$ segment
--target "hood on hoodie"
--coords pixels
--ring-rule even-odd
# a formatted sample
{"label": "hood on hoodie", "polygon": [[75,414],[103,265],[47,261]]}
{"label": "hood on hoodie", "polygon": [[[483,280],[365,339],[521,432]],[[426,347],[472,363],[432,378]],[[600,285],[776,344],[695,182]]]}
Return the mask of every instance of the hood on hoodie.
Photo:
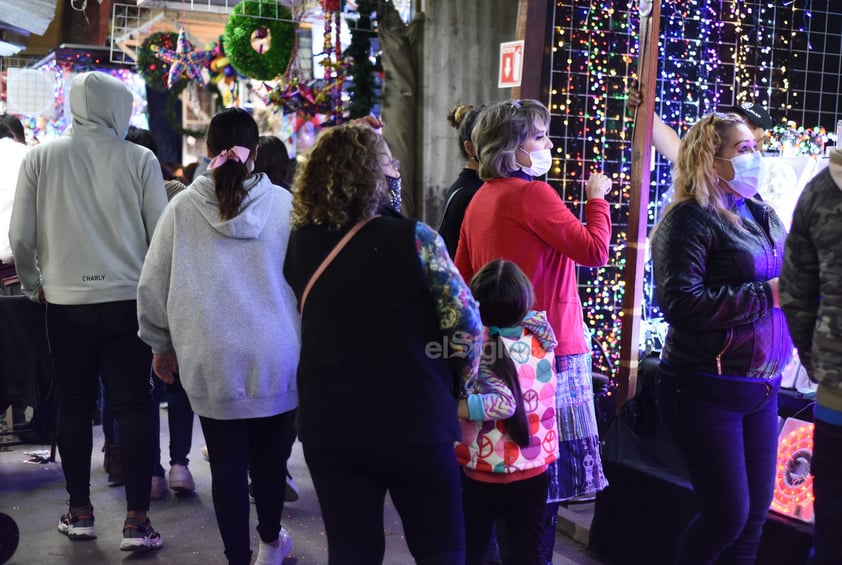
{"label": "hood on hoodie", "polygon": [[226,221],[220,218],[219,205],[212,176],[202,176],[195,180],[188,189],[178,196],[187,195],[211,227],[224,236],[235,239],[257,239],[272,217],[276,198],[292,198],[290,193],[273,185],[265,173],[260,173],[245,179],[244,186],[248,193],[242,201],[239,215]]}
{"label": "hood on hoodie", "polygon": [[103,72],[94,71],[80,74],[72,79],[69,97],[72,120],[72,132],[80,132],[111,131],[119,138],[123,138],[128,127],[132,112],[133,96],[126,86],[116,78]]}
{"label": "hood on hoodie", "polygon": [[555,349],[557,345],[557,340],[553,330],[547,320],[547,315],[545,311],[529,311],[526,315],[521,323],[522,326],[530,331],[538,340],[545,351],[549,351]]}

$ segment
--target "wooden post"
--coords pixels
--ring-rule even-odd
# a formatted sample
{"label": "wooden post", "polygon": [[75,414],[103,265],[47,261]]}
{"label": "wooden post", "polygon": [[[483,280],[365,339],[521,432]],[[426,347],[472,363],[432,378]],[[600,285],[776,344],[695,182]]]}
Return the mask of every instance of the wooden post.
{"label": "wooden post", "polygon": [[548,56],[552,45],[553,16],[555,5],[554,0],[519,0],[515,39],[524,41],[524,57],[521,78],[521,86],[513,88],[511,92],[511,98],[536,99],[549,106],[550,73]]}
{"label": "wooden post", "polygon": [[625,252],[625,267],[623,275],[625,287],[621,317],[621,331],[617,402],[618,409],[635,394],[639,359],[642,318],[643,279],[647,230],[652,143],[652,132],[658,61],[658,48],[661,0],[639,0],[640,13],[639,54],[637,69],[642,104],[637,108],[633,123],[631,181],[627,245]]}

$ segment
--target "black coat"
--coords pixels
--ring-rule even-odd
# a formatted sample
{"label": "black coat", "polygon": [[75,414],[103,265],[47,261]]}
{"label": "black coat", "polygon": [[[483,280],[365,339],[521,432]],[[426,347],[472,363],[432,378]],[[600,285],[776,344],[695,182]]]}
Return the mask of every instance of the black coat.
{"label": "black coat", "polygon": [[743,228],[710,210],[703,209],[694,201],[685,202],[671,209],[662,220],[653,237],[652,252],[655,283],[661,310],[670,326],[661,358],[677,369],[728,376],[770,378],[780,374],[791,358],[793,348],[782,310],[773,307],[772,291],[767,281],[780,275],[786,230],[771,207],[761,201],[748,199],[746,203],[756,221],[743,220]]}

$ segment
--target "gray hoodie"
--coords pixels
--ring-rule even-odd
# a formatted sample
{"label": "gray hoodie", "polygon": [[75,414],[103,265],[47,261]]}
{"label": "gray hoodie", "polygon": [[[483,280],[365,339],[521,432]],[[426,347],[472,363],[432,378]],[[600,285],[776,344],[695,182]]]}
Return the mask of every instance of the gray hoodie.
{"label": "gray hoodie", "polygon": [[188,189],[174,197],[161,218],[144,264],[138,291],[139,336],[157,353],[176,351],[180,378],[194,411],[202,416],[222,420],[272,416],[298,407],[296,377],[300,346],[300,323],[295,296],[283,276],[283,266],[290,230],[291,194],[272,184],[264,173],[247,178],[245,185],[248,193],[237,216],[227,222],[220,219],[213,178],[200,176]]}
{"label": "gray hoodie", "polygon": [[153,153],[147,149],[123,139],[129,123],[133,100],[131,93],[118,79],[101,72],[88,72],[73,77],[69,98],[73,121],[71,131],[58,139],[33,147],[23,159],[16,189],[9,234],[18,274],[25,292],[35,301],[42,287],[49,302],[65,305],[88,304],[127,300],[134,300],[142,263],[158,219],[167,202],[160,166]]}

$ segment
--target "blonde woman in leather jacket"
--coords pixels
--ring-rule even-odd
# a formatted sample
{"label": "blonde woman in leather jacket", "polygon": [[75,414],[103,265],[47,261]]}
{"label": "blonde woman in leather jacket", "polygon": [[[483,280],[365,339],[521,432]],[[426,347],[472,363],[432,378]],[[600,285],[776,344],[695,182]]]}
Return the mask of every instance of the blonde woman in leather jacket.
{"label": "blonde woman in leather jacket", "polygon": [[778,282],[786,234],[783,224],[770,206],[755,198],[762,173],[761,157],[752,133],[739,115],[714,113],[701,118],[682,139],[677,162],[674,203],[665,211],[652,236],[652,253],[657,296],[669,328],[656,382],[659,406],[669,420],[686,463],[700,509],[683,532],[674,563],[754,563],[763,526],[773,493],[777,439],[777,397],[782,371],[792,355],[792,345],[778,301]]}

